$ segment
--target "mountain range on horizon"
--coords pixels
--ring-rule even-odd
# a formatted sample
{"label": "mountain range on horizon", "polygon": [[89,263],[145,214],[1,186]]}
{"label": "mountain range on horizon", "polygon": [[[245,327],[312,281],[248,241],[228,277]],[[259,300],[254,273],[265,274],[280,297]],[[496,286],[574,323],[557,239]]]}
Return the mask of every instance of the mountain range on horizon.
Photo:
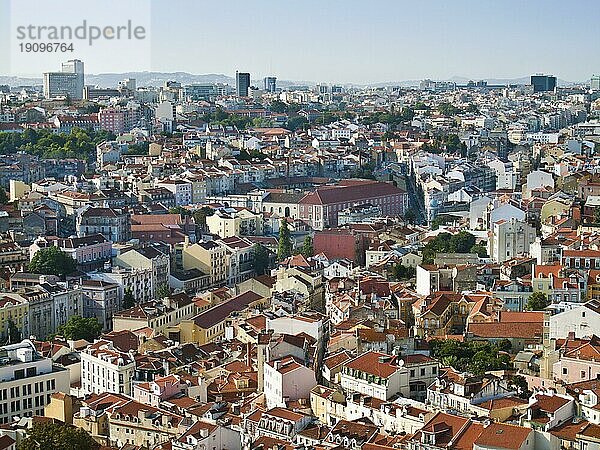
{"label": "mountain range on horizon", "polygon": [[[206,83],[219,83],[235,85],[235,78],[222,74],[194,74],[186,72],[159,72],[150,71],[146,72],[134,72],[114,73],[86,74],[86,84],[102,87],[113,87],[125,78],[135,78],[139,87],[159,87],[167,81],[175,81],[183,84]],[[455,76],[450,78],[436,81],[447,81],[464,84],[471,80],[475,81],[482,80],[486,81],[491,85],[520,85],[529,84],[530,76],[511,78],[470,78],[459,76]],[[0,84],[6,84],[12,87],[21,86],[42,85],[42,77],[0,76]],[[354,87],[364,87],[368,86],[381,87],[395,86],[408,87],[419,85],[420,80],[414,80],[391,81],[370,83],[339,83],[340,85]],[[304,85],[313,86],[319,83],[312,81],[277,80],[277,84],[282,87],[287,87],[295,85]],[[583,83],[557,79],[558,86],[567,86]],[[261,86],[261,79],[252,80],[255,85]]]}

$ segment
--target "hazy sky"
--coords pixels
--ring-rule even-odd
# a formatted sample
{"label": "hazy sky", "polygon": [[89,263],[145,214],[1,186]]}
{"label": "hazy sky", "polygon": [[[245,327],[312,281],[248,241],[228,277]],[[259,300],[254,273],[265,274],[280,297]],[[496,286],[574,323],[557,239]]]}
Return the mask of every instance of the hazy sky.
{"label": "hazy sky", "polygon": [[[198,0],[151,0],[150,57],[126,51],[99,52],[85,55],[86,71],[92,73],[144,70],[234,74],[236,69],[250,72],[255,79],[271,73],[281,79],[355,83],[461,76],[477,79],[526,76],[536,72],[553,73],[563,79],[573,81],[589,79],[591,74],[600,72],[600,27],[597,23],[600,13],[600,0],[415,0],[411,1],[397,0],[277,0],[212,1]],[[54,67],[41,67],[41,57],[26,61],[13,51],[9,71],[34,74]],[[86,4],[90,20],[103,15],[115,17],[119,9],[103,7],[107,1],[78,0],[78,4]],[[54,7],[63,0],[41,1]],[[126,0],[137,5],[148,4],[141,0]],[[66,18],[70,11],[65,7],[62,11]]]}

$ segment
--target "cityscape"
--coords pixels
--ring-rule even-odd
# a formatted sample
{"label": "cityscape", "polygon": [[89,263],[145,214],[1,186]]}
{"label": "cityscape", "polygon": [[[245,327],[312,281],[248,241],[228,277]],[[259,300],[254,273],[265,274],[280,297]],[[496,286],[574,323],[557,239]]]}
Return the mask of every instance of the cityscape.
{"label": "cityscape", "polygon": [[168,71],[97,72],[99,61],[78,57],[78,45],[29,46],[27,52],[55,52],[55,62],[33,77],[0,72],[0,450],[462,450],[600,450],[600,74],[590,73],[578,81],[562,73],[559,58],[550,61],[556,69],[487,77],[440,77],[424,73],[420,80],[368,82],[296,81],[278,71],[239,63],[231,73]]}

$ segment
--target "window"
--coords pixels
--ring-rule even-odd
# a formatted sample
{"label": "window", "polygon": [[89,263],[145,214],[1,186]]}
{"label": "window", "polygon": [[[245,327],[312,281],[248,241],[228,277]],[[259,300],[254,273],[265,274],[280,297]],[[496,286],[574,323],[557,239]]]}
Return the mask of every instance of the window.
{"label": "window", "polygon": [[562,368],[562,373],[563,375],[567,375],[568,373],[568,369],[565,367]]}

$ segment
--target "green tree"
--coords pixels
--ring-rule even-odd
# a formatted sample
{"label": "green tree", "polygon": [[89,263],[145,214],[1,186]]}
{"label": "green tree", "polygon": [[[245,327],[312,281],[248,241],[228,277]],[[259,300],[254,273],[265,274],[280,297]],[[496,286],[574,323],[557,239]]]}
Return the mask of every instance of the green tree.
{"label": "green tree", "polygon": [[529,311],[542,311],[551,304],[546,294],[542,292],[533,292],[529,297],[526,304],[525,309]]}
{"label": "green tree", "polygon": [[455,115],[461,112],[461,110],[453,105],[447,102],[444,102],[439,105],[437,109],[438,109],[439,113],[447,117],[450,117]]}
{"label": "green tree", "polygon": [[143,156],[149,154],[149,143],[147,142],[138,142],[140,143],[136,143],[128,145],[128,148],[126,154],[129,155],[139,155]]}
{"label": "green tree", "polygon": [[413,267],[404,266],[400,262],[393,267],[392,271],[392,275],[395,279],[399,281],[408,280],[416,276],[416,269]]}
{"label": "green tree", "polygon": [[22,339],[21,332],[17,327],[13,319],[9,318],[7,322],[7,342],[8,344],[12,344],[20,342]]}
{"label": "green tree", "polygon": [[487,342],[472,341],[466,342],[460,342],[453,340],[443,340],[435,339],[429,342],[432,356],[460,371],[466,371],[476,375],[480,375],[488,371],[495,370],[503,370],[512,368],[510,357],[504,350],[508,348],[505,342],[494,344]]}
{"label": "green tree", "polygon": [[211,216],[214,214],[214,210],[211,207],[204,206],[197,210],[193,212],[194,223],[202,229],[206,229],[206,218]]}
{"label": "green tree", "polygon": [[182,206],[175,206],[168,209],[169,214],[178,214],[184,216],[186,216],[191,215],[191,211],[187,209]]}
{"label": "green tree", "polygon": [[437,230],[441,225],[445,225],[453,220],[449,216],[445,215],[438,215],[432,220],[431,225],[432,230]]}
{"label": "green tree", "polygon": [[51,246],[46,248],[41,249],[36,252],[29,265],[29,271],[33,273],[62,276],[67,275],[75,271],[76,267],[76,261],[56,246]]}
{"label": "green tree", "polygon": [[443,140],[443,144],[445,147],[447,152],[452,153],[456,153],[461,150],[461,142],[458,135],[454,134],[448,134]]}
{"label": "green tree", "polygon": [[302,249],[301,252],[306,258],[314,256],[314,249],[313,240],[312,236],[308,235],[304,238]]}
{"label": "green tree", "polygon": [[308,121],[305,117],[301,116],[296,116],[291,118],[286,122],[285,127],[286,128],[291,131],[295,131],[302,128],[306,128],[308,125]]}
{"label": "green tree", "polygon": [[6,204],[9,202],[9,198],[4,188],[2,187],[0,187],[0,204]]}
{"label": "green tree", "polygon": [[262,245],[257,243],[253,247],[254,265],[255,273],[258,275],[263,275],[267,273],[269,268],[270,262],[269,252],[267,248]]}
{"label": "green tree", "polygon": [[479,257],[483,258],[488,257],[487,249],[486,246],[480,244],[476,244],[471,247],[471,248],[469,252],[472,253],[476,253]]}
{"label": "green tree", "polygon": [[531,390],[529,390],[529,386],[524,376],[518,375],[514,375],[509,378],[508,388],[512,390],[517,391],[519,397],[523,399],[528,399],[531,395]]}
{"label": "green tree", "polygon": [[286,218],[281,219],[279,232],[278,251],[277,255],[279,260],[285,259],[291,255],[293,250],[293,246],[290,232],[287,220]]}
{"label": "green tree", "polygon": [[416,219],[416,213],[415,211],[412,207],[405,211],[404,217],[405,221],[410,224],[414,224]]}
{"label": "green tree", "polygon": [[169,297],[171,293],[169,287],[167,283],[163,283],[157,288],[156,295],[157,299],[162,299],[166,297]]}
{"label": "green tree", "polygon": [[135,297],[134,297],[132,292],[129,288],[125,290],[122,303],[123,309],[128,309],[133,307],[136,303]]}
{"label": "green tree", "polygon": [[596,207],[594,213],[594,223],[599,224],[600,222],[600,207]]}
{"label": "green tree", "polygon": [[57,328],[56,334],[70,340],[75,340],[84,339],[91,342],[101,334],[102,330],[102,326],[96,317],[88,318],[84,318],[80,316],[71,316],[67,322]]}
{"label": "green tree", "polygon": [[48,422],[44,423],[35,423],[32,428],[27,432],[27,436],[18,444],[18,450],[98,450],[100,446],[85,430],[70,425]]}
{"label": "green tree", "polygon": [[461,231],[450,238],[449,245],[449,251],[459,253],[468,253],[475,244],[475,236],[470,233],[466,231]]}
{"label": "green tree", "polygon": [[283,102],[278,100],[274,100],[270,105],[270,108],[272,112],[279,113],[285,113],[287,110],[287,105]]}

